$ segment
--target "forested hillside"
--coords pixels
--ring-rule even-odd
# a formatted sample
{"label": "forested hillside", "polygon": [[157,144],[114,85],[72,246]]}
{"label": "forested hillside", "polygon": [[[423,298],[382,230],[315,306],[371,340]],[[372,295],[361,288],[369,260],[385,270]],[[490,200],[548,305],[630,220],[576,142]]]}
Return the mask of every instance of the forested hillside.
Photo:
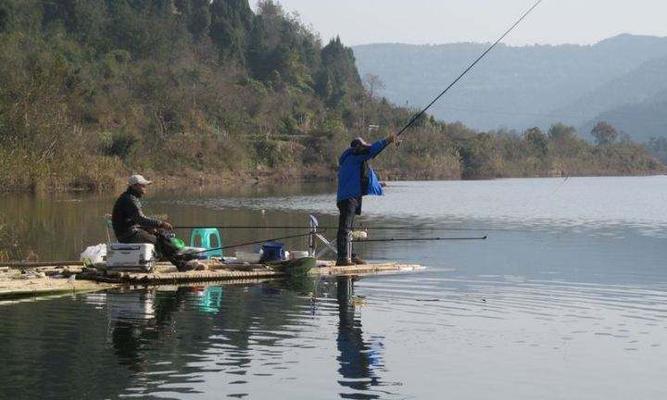
{"label": "forested hillside", "polygon": [[[254,12],[245,0],[0,0],[0,184],[3,190],[107,189],[113,187],[131,172],[140,172],[157,179],[197,178],[201,183],[275,176],[285,178],[334,178],[338,155],[356,135],[384,136],[404,123],[414,110],[396,107],[365,89],[352,52],[338,38],[323,44],[317,35],[273,1],[262,1]],[[661,168],[643,149],[630,143],[607,143],[593,146],[575,137],[532,130],[517,134],[478,133],[460,124],[446,124],[426,117],[418,122],[399,151],[390,150],[375,162],[383,177],[438,178],[480,178],[485,177],[586,174],[651,173]],[[570,132],[568,127],[555,127],[556,131]]]}

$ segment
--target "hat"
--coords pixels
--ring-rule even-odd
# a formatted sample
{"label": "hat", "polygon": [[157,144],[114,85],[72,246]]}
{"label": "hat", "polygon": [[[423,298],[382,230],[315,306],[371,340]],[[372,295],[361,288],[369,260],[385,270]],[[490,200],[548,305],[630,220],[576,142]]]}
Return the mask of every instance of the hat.
{"label": "hat", "polygon": [[362,137],[357,137],[351,141],[350,146],[351,147],[363,146],[364,147],[371,147],[371,145],[365,141]]}
{"label": "hat", "polygon": [[129,186],[138,185],[148,185],[152,184],[152,182],[148,180],[141,175],[133,175],[129,178],[128,183]]}

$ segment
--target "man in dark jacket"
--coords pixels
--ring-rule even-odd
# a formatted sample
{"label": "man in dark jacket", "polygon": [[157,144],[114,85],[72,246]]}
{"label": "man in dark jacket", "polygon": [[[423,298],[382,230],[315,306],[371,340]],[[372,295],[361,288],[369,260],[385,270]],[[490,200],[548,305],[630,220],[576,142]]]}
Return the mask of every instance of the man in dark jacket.
{"label": "man in dark jacket", "polygon": [[368,161],[374,158],[389,144],[395,142],[397,136],[391,135],[370,145],[362,138],[357,138],[352,141],[349,148],[343,152],[339,159],[337,205],[340,212],[337,239],[337,265],[353,265],[357,263],[363,263],[363,261],[357,258],[352,259],[348,250],[350,245],[349,235],[353,227],[354,216],[361,214],[362,197],[366,195],[382,195],[383,191],[376,174],[368,165]]}
{"label": "man in dark jacket", "polygon": [[128,188],[117,200],[113,208],[112,217],[112,222],[114,233],[118,241],[122,243],[150,243],[155,245],[156,251],[165,257],[180,270],[186,269],[185,260],[178,254],[178,250],[165,235],[160,233],[159,230],[173,231],[173,226],[168,222],[146,217],[143,212],[140,198],[146,193],[146,189],[152,182],[140,175],[132,175],[128,181]]}

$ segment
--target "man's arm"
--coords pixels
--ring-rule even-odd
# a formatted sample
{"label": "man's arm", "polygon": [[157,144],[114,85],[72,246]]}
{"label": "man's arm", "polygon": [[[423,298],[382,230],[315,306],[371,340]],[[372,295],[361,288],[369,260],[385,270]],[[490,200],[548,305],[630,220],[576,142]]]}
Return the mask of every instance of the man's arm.
{"label": "man's arm", "polygon": [[390,144],[396,141],[396,135],[392,134],[387,137],[387,138],[379,140],[372,145],[368,153],[365,158],[365,160],[369,160],[374,158],[378,155]]}
{"label": "man's arm", "polygon": [[165,228],[170,229],[164,226],[169,224],[154,218],[149,218],[144,215],[136,199],[133,198],[130,203],[129,208],[129,215],[133,223],[146,228]]}

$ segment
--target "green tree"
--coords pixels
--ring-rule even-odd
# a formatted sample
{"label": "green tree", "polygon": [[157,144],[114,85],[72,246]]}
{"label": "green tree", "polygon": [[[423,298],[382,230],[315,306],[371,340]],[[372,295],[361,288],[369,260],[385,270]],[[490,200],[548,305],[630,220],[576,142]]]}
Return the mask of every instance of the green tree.
{"label": "green tree", "polygon": [[231,58],[245,64],[245,49],[247,44],[248,36],[253,26],[254,15],[247,0],[214,0],[211,4],[211,14],[210,37],[217,46],[220,53],[223,58]]}
{"label": "green tree", "polygon": [[4,32],[7,28],[9,20],[9,10],[7,9],[5,4],[0,4],[0,33]]}
{"label": "green tree", "polygon": [[593,129],[592,128],[591,135],[595,138],[597,145],[606,145],[614,143],[617,139],[619,135],[617,130],[610,124],[606,122],[602,121],[597,123]]}
{"label": "green tree", "polygon": [[523,138],[527,146],[529,153],[536,156],[541,158],[546,156],[549,150],[547,137],[539,128],[535,127],[529,129],[524,133]]}
{"label": "green tree", "polygon": [[576,138],[576,130],[574,127],[566,125],[562,123],[557,123],[552,125],[548,131],[548,135],[549,139],[555,142],[560,143],[564,143]]}
{"label": "green tree", "polygon": [[209,30],[212,18],[211,13],[211,5],[209,0],[177,0],[175,4],[176,9],[184,15],[188,31],[192,34],[195,40],[198,41],[205,37],[209,34]]}
{"label": "green tree", "polygon": [[338,107],[350,97],[363,92],[361,80],[355,65],[355,59],[352,50],[344,46],[338,36],[329,42],[321,51],[321,66],[316,78],[315,85],[316,91],[329,107]]}

